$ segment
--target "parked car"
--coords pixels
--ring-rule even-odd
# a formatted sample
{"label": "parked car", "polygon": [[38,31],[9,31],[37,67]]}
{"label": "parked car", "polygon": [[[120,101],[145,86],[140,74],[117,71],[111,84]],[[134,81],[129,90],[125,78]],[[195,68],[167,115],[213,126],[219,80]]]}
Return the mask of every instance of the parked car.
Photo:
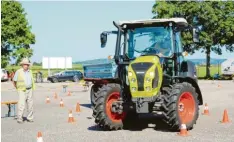
{"label": "parked car", "polygon": [[5,69],[1,69],[1,81],[8,81],[9,77],[8,76],[8,71]]}
{"label": "parked car", "polygon": [[54,75],[48,77],[47,80],[52,82],[53,83],[59,82],[72,81],[77,82],[82,79],[83,79],[83,74],[79,71],[70,70],[66,71],[62,71]]}

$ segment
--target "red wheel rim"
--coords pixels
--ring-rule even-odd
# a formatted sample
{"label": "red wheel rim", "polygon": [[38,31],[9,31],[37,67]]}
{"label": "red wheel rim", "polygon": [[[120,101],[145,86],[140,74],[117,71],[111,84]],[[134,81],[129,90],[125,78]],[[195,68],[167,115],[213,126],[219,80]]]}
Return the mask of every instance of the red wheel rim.
{"label": "red wheel rim", "polygon": [[193,120],[195,113],[195,102],[194,98],[190,92],[184,92],[180,97],[179,99],[178,108],[179,115],[181,122],[186,124],[187,123],[191,122]]}
{"label": "red wheel rim", "polygon": [[122,114],[115,113],[111,111],[112,103],[116,101],[120,98],[120,93],[118,92],[114,92],[110,94],[106,101],[106,111],[107,115],[111,121],[116,122],[121,122],[125,116],[125,115],[124,111]]}

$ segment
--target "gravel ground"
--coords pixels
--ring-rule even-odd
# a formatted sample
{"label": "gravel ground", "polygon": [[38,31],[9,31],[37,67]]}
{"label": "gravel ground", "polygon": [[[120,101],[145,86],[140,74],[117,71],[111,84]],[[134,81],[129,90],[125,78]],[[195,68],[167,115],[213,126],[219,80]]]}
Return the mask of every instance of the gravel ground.
{"label": "gravel ground", "polygon": [[[105,141],[109,142],[132,141],[145,141],[149,142],[154,141],[158,141],[175,142],[180,141],[193,142],[229,142],[234,141],[234,127],[233,123],[227,124],[222,124],[219,122],[222,118],[224,109],[228,110],[229,119],[234,121],[234,82],[230,81],[198,81],[203,95],[203,101],[209,104],[210,116],[206,116],[200,115],[196,124],[194,129],[189,132],[189,137],[178,137],[176,132],[169,132],[164,130],[156,129],[155,124],[149,124],[148,126],[138,130],[101,131],[95,124],[90,107],[89,91],[84,93],[82,86],[71,84],[67,89],[72,92],[72,96],[67,96],[67,94],[62,93],[62,86],[64,83],[51,84],[53,83],[45,83],[37,84],[37,89],[34,93],[34,109],[35,123],[30,123],[26,122],[23,124],[18,124],[14,118],[3,118],[7,111],[7,107],[2,104],[1,111],[2,120],[1,121],[2,126],[1,141],[4,142],[31,142],[36,141],[37,132],[41,130],[44,142],[80,142]],[[1,85],[2,88],[1,93],[1,97],[2,101],[16,100],[18,99],[17,94],[11,83],[7,82],[3,82]],[[67,122],[69,109],[73,109],[73,115],[76,121],[76,122],[72,124]],[[78,101],[81,105],[81,112],[76,114],[75,110],[76,104]],[[65,107],[60,109],[59,105],[59,101],[62,97],[64,101]],[[51,104],[46,104],[45,101],[47,96],[49,96],[51,100]],[[58,99],[56,100],[52,97],[55,91],[58,95]],[[203,105],[200,108],[200,114],[203,112]],[[140,124],[145,120],[141,120]],[[222,87],[218,87],[219,84]]]}

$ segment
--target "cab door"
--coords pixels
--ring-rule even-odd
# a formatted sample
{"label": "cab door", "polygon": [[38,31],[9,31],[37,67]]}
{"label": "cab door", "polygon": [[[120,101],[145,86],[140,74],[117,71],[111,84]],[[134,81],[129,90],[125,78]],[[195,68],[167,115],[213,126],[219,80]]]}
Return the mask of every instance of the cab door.
{"label": "cab door", "polygon": [[183,54],[183,52],[181,40],[181,33],[180,32],[176,32],[175,35],[175,41],[176,39],[175,46],[175,51],[177,54],[177,64],[178,62],[177,66],[179,73],[181,68],[181,63],[185,60]]}

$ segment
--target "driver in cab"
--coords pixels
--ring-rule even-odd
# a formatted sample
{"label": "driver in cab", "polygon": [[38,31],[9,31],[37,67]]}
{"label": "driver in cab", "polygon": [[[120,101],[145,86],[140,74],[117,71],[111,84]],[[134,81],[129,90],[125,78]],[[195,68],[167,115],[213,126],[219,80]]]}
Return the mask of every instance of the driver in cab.
{"label": "driver in cab", "polygon": [[165,57],[169,55],[170,55],[170,43],[168,42],[156,42],[156,44],[155,42],[153,48],[157,51],[159,52],[157,53],[156,54],[160,57]]}
{"label": "driver in cab", "polygon": [[171,41],[169,35],[168,35],[162,39],[157,41],[158,42],[153,43],[153,45],[151,45],[151,49],[152,47],[155,52],[156,50],[156,55],[158,55],[160,57],[165,57],[170,56],[171,50]]}

